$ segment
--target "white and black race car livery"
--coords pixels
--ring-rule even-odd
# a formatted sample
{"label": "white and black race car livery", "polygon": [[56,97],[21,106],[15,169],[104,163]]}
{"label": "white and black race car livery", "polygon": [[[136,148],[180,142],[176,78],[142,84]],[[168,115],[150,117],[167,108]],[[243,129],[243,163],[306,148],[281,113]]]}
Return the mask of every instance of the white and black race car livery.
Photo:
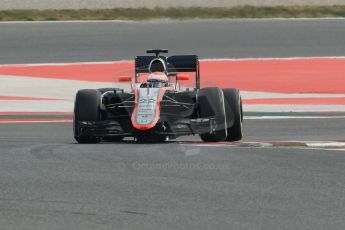
{"label": "white and black race car livery", "polygon": [[[103,140],[119,141],[126,137],[133,137],[139,141],[162,141],[185,135],[200,135],[201,139],[208,142],[229,141],[239,141],[242,137],[242,123],[243,119],[241,98],[239,90],[232,88],[223,89],[216,87],[200,88],[200,74],[199,61],[197,55],[184,55],[165,57],[160,54],[169,52],[167,50],[156,49],[147,51],[152,56],[136,56],[135,61],[135,76],[122,78],[121,81],[128,81],[132,86],[130,91],[118,88],[86,89],[77,91],[74,110],[74,137],[80,143],[97,143]],[[194,74],[195,86],[191,88],[180,89],[180,82],[190,78],[186,73]],[[142,82],[138,81],[142,75],[146,75],[146,80]]]}

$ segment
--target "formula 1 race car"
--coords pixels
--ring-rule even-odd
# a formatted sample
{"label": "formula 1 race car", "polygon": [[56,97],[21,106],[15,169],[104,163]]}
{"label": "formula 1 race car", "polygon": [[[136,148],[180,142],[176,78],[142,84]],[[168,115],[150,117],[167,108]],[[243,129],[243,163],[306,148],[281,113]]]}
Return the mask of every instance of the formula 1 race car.
{"label": "formula 1 race car", "polygon": [[[122,82],[127,81],[131,86],[131,91],[118,88],[88,89],[79,90],[76,95],[74,109],[74,136],[78,143],[98,143],[102,140],[120,141],[126,137],[133,137],[138,141],[144,142],[149,141],[159,142],[185,135],[199,135],[204,142],[233,141],[242,140],[242,126],[243,118],[241,97],[238,89],[231,88],[223,89],[216,87],[200,88],[200,82],[199,61],[197,55],[184,55],[165,57],[160,54],[169,52],[167,50],[155,49],[146,51],[152,56],[137,56],[135,60],[135,78],[125,77],[119,78]],[[190,80],[191,75],[182,75],[187,73],[194,74],[195,82],[195,88],[181,88],[180,81]],[[145,74],[145,81],[138,81]]]}

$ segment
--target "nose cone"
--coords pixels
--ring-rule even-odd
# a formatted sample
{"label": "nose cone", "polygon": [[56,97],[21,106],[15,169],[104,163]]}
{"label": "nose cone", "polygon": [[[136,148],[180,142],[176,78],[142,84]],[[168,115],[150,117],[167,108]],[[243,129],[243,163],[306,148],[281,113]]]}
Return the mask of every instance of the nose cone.
{"label": "nose cone", "polygon": [[150,88],[148,93],[146,88],[140,88],[135,90],[136,103],[134,109],[132,116],[132,123],[133,127],[139,130],[147,130],[151,129],[156,126],[160,116],[160,109],[161,93],[162,89],[158,88]]}

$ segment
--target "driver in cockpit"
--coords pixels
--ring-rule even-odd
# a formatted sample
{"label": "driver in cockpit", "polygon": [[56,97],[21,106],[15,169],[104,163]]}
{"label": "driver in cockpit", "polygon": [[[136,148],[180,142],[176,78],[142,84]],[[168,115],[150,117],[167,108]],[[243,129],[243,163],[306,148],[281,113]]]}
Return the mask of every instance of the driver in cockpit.
{"label": "driver in cockpit", "polygon": [[149,71],[150,71],[149,75],[147,79],[147,83],[142,85],[142,87],[151,87],[155,88],[168,87],[169,85],[169,79],[167,75],[166,65],[165,65],[164,61],[159,58],[155,58],[157,59],[152,60],[149,66]]}

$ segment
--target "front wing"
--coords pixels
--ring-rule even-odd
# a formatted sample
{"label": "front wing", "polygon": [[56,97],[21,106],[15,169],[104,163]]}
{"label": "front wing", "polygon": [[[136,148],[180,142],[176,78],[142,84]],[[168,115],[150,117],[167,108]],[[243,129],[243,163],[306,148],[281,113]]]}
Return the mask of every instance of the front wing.
{"label": "front wing", "polygon": [[122,124],[118,121],[108,120],[94,122],[86,121],[80,121],[76,127],[78,128],[80,132],[78,132],[81,136],[83,135],[99,137],[124,136],[122,137],[150,136],[164,135],[166,136],[175,137],[189,135],[201,134],[206,133],[210,133],[214,132],[217,128],[216,122],[214,118],[204,118],[200,119],[187,119],[179,120],[172,122],[165,126],[165,122],[160,122],[157,126],[149,130],[142,131],[132,128],[129,130],[124,129]]}

